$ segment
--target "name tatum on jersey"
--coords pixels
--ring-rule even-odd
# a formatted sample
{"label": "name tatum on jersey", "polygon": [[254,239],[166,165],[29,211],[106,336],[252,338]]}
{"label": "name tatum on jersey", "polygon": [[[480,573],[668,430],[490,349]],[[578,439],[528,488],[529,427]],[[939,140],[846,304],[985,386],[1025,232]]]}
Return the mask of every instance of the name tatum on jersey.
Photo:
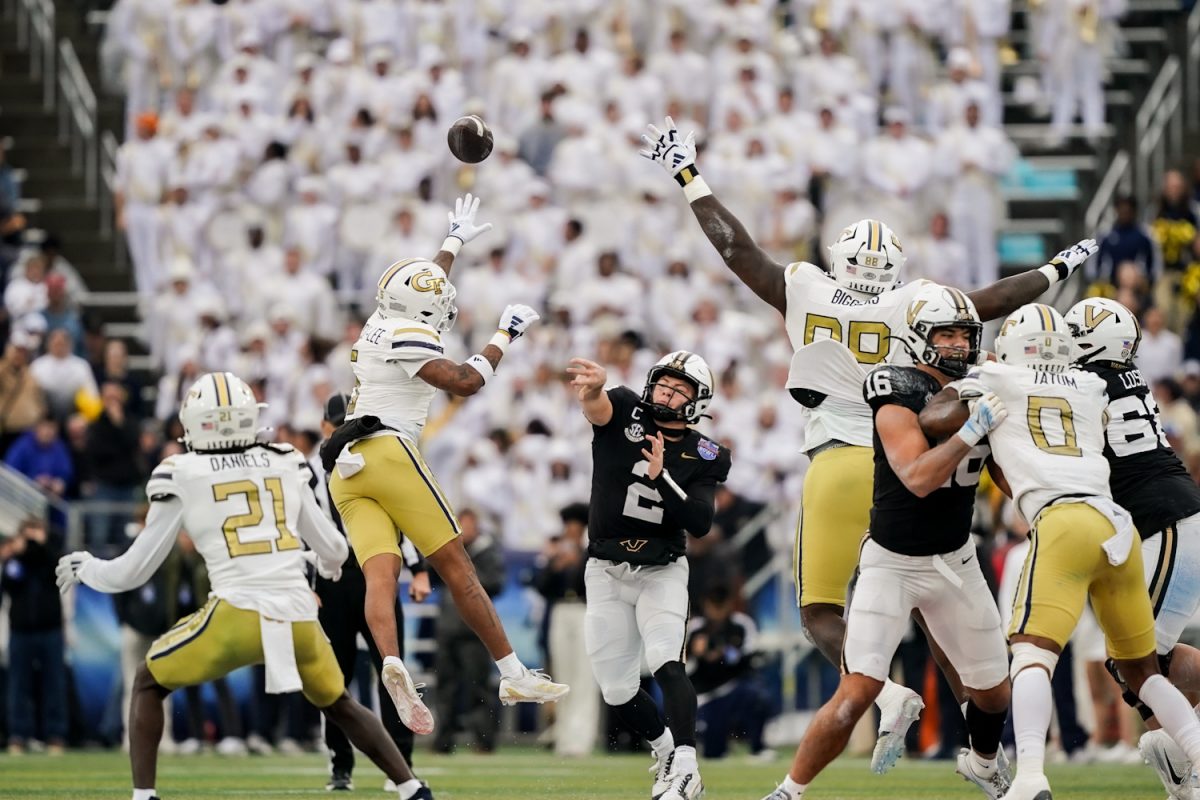
{"label": "name tatum on jersey", "polygon": [[[953,552],[964,545],[969,535],[977,484],[989,450],[985,444],[977,445],[961,463],[957,471],[946,484],[922,498],[910,492],[892,469],[877,431],[873,436],[874,458],[874,489],[869,531],[871,538],[890,551],[911,556],[927,556]],[[887,365],[871,370],[864,385],[864,396],[874,415],[886,405],[898,405],[918,414],[942,387],[936,378],[916,368]],[[931,448],[937,441],[926,437]]]}
{"label": "name tatum on jersey", "polygon": [[[649,463],[641,454],[649,445],[645,438],[663,430],[664,435],[675,435],[681,431],[659,428],[652,416],[641,404],[638,394],[625,387],[617,387],[608,391],[614,414],[605,426],[594,426],[592,491],[589,515],[589,555],[596,558],[640,564],[669,564],[686,553],[685,524],[666,506],[663,495],[647,475]],[[689,427],[680,441],[665,440],[664,467],[681,486],[686,486],[689,497],[712,504],[716,484],[725,481],[731,465],[730,452],[724,447]]]}

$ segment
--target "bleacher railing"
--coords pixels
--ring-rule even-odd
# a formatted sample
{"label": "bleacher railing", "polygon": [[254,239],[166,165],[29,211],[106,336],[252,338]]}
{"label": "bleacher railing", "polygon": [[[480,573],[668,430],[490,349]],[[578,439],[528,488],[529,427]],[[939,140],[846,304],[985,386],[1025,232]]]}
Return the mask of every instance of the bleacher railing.
{"label": "bleacher railing", "polygon": [[71,42],[65,38],[59,42],[59,87],[63,102],[59,104],[59,139],[63,144],[70,139],[73,171],[77,174],[82,173],[85,181],[85,195],[88,203],[95,203],[97,196],[99,166],[97,136],[97,100]]}
{"label": "bleacher railing", "polygon": [[42,82],[43,91],[42,104],[46,110],[52,109],[54,102],[54,86],[56,67],[54,42],[55,22],[55,10],[51,0],[9,0],[4,17],[14,19],[18,47],[29,54],[31,77]]}
{"label": "bleacher railing", "polygon": [[1200,2],[1193,7],[1188,17],[1185,28],[1186,38],[1185,56],[1186,60],[1186,89],[1185,100],[1188,129],[1195,130],[1200,127]]}
{"label": "bleacher railing", "polygon": [[1115,155],[1103,177],[1085,213],[1085,230],[1092,234],[1110,227],[1115,216],[1113,201],[1118,194],[1126,194],[1131,191],[1132,175],[1132,160],[1128,152],[1122,149]]}
{"label": "bleacher railing", "polygon": [[0,462],[0,538],[6,538],[15,535],[22,521],[29,518],[45,519],[50,505],[47,497],[36,484],[17,471]]}
{"label": "bleacher railing", "polygon": [[1178,56],[1171,56],[1166,59],[1135,117],[1134,146],[1134,191],[1141,207],[1146,206],[1168,164],[1181,155],[1183,147],[1183,70]]}

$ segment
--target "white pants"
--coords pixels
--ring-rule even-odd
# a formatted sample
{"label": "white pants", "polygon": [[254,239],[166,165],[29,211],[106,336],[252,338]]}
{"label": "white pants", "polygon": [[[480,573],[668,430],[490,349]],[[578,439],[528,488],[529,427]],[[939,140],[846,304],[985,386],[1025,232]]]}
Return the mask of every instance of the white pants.
{"label": "white pants", "polygon": [[938,642],[968,689],[986,690],[1001,684],[1008,674],[1007,648],[998,610],[981,571],[975,546],[972,540],[954,552],[937,556],[914,557],[893,553],[868,538],[861,551],[858,578],[850,604],[843,654],[846,670],[882,681],[888,677],[893,656],[908,627],[908,620],[913,610],[921,611],[931,636]]}
{"label": "white pants", "polygon": [[557,602],[552,607],[548,634],[549,654],[555,680],[571,685],[572,691],[557,703],[553,732],[555,754],[561,756],[590,756],[595,746],[600,722],[600,696],[592,682],[591,668],[584,638],[586,607],[580,602]]}
{"label": "white pants", "polygon": [[606,703],[616,706],[626,703],[636,695],[640,685],[643,657],[652,674],[668,662],[681,660],[687,622],[689,599],[687,590],[689,567],[685,557],[665,566],[638,566],[593,558],[588,561],[585,573],[587,607],[584,622],[585,641],[593,672]]}
{"label": "white pants", "polygon": [[1055,57],[1055,70],[1053,108],[1051,124],[1053,134],[1064,137],[1074,119],[1077,107],[1080,111],[1086,135],[1098,135],[1104,127],[1105,111],[1103,88],[1103,57],[1099,47],[1077,44],[1064,47]]}
{"label": "white pants", "polygon": [[1183,631],[1200,607],[1200,515],[1195,513],[1142,542],[1142,550],[1146,580],[1155,617],[1156,647],[1158,653],[1165,654],[1177,644]]}
{"label": "white pants", "polygon": [[160,224],[156,205],[129,200],[124,207],[128,251],[134,270],[136,289],[142,298],[152,298],[157,294],[162,282],[162,277],[165,271],[160,250]]}

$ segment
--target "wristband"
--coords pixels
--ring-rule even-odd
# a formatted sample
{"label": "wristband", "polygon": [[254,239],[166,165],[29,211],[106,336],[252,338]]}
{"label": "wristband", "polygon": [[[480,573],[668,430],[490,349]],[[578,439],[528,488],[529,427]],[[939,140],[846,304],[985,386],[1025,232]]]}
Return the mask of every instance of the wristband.
{"label": "wristband", "polygon": [[1070,276],[1070,271],[1065,264],[1045,264],[1037,270],[1047,277],[1051,286],[1059,281],[1065,280]]}
{"label": "wristband", "polygon": [[660,478],[685,502],[689,499],[688,496],[681,487],[677,484],[664,466],[660,474]]}
{"label": "wristband", "polygon": [[968,420],[956,434],[969,447],[975,447],[986,434],[986,432],[979,432],[973,422],[973,420]]}
{"label": "wristband", "polygon": [[457,236],[452,235],[448,235],[444,240],[439,250],[447,251],[454,256],[458,255],[464,243],[462,239]]}
{"label": "wristband", "polygon": [[[675,178],[683,188],[686,200],[690,203],[712,194],[711,190],[707,185],[704,179],[695,172],[694,167],[688,167],[681,171]],[[685,182],[681,177],[687,173],[691,176]]]}
{"label": "wristband", "polygon": [[507,331],[499,330],[489,339],[488,344],[496,347],[504,354],[507,347],[512,340]]}
{"label": "wristband", "polygon": [[483,356],[479,354],[475,354],[465,361],[464,365],[475,369],[482,377],[485,384],[495,375],[494,369],[489,361]]}

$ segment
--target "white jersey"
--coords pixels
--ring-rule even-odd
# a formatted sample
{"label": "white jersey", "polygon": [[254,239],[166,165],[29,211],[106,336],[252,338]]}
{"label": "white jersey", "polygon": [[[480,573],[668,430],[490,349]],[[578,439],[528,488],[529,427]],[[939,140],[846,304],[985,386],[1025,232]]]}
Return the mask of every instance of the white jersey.
{"label": "white jersey", "polygon": [[[877,364],[891,360],[892,343],[889,337],[904,323],[904,315],[910,301],[928,281],[918,280],[871,297],[848,291],[818,267],[808,262],[796,262],[786,266],[786,329],[793,348],[800,355],[803,347],[823,339],[841,341],[863,368],[863,375]],[[871,410],[863,399],[836,398],[829,396],[815,408],[805,410],[808,418],[803,449],[807,451],[834,440],[865,447],[872,447],[873,421]]]}
{"label": "white jersey", "polygon": [[369,415],[377,417],[385,424],[413,443],[417,443],[437,389],[417,376],[417,372],[429,361],[444,357],[444,349],[439,333],[428,324],[401,318],[385,318],[376,311],[367,321],[351,353],[352,368],[357,381],[347,408],[347,420]]}
{"label": "white jersey", "polygon": [[1007,418],[988,435],[993,456],[1005,474],[1020,512],[1031,523],[1042,509],[1058,499],[1069,497],[1098,497],[1111,499],[1109,484],[1109,465],[1104,453],[1105,410],[1108,403],[1106,382],[1097,376],[1081,370],[1054,373],[992,362],[971,369],[966,380],[976,379],[1001,399],[1008,411]]}
{"label": "white jersey", "polygon": [[[308,536],[314,522],[300,519],[316,503],[311,486],[312,473],[303,455],[286,445],[254,446],[243,451],[223,453],[190,452],[169,457],[154,469],[145,491],[152,502],[177,498],[182,504],[182,524],[205,562],[214,595],[237,607],[252,610],[270,618],[294,621],[317,619],[317,607],[307,578],[300,531]],[[318,530],[316,537],[339,534],[329,525]]]}

